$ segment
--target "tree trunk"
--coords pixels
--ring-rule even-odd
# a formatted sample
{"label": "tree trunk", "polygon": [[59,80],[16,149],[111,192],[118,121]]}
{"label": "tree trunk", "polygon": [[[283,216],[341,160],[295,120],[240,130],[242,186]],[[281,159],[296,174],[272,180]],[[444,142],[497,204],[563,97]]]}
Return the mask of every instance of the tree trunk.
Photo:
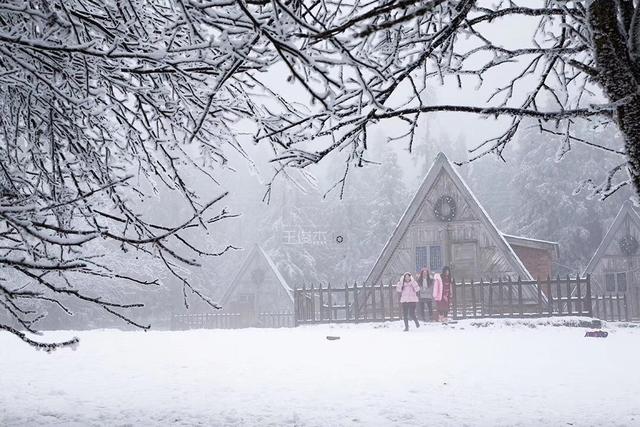
{"label": "tree trunk", "polygon": [[636,195],[640,196],[640,88],[634,72],[634,64],[627,48],[627,44],[619,23],[616,3],[610,0],[593,0],[588,3],[588,20],[591,31],[591,40],[598,74],[597,78],[605,93],[611,102],[616,105],[614,119],[625,138],[625,151],[627,155],[628,167]]}

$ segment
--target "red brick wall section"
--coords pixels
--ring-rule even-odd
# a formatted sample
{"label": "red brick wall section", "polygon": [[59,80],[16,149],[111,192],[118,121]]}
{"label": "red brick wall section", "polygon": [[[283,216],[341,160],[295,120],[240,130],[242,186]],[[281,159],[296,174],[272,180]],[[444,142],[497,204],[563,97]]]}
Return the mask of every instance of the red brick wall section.
{"label": "red brick wall section", "polygon": [[549,276],[553,276],[553,266],[552,262],[553,258],[552,252],[548,250],[526,247],[515,245],[511,245],[514,250],[529,272],[533,277],[533,279],[545,279]]}

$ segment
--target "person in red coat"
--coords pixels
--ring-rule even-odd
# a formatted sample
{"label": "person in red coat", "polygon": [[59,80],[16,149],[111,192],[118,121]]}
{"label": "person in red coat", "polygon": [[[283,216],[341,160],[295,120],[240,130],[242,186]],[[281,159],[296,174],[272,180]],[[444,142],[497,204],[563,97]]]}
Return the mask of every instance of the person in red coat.
{"label": "person in red coat", "polygon": [[442,322],[447,322],[449,308],[451,296],[451,274],[448,266],[443,266],[441,274],[435,274],[434,276],[433,299],[435,300],[438,313],[438,320]]}

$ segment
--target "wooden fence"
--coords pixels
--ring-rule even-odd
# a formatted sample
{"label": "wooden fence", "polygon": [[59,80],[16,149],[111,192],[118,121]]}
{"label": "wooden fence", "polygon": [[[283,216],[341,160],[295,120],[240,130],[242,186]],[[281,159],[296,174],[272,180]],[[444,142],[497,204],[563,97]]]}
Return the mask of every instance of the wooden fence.
{"label": "wooden fence", "polygon": [[341,288],[334,288],[330,284],[326,286],[322,285],[316,286],[312,285],[308,288],[304,287],[294,290],[294,303],[296,318],[296,325],[314,323],[344,323],[395,320],[399,319],[401,315],[401,309],[395,286],[382,284],[370,286],[355,285],[351,286],[347,284]]}
{"label": "wooden fence", "polygon": [[631,320],[629,302],[627,295],[623,294],[608,294],[610,295],[593,296],[593,317],[607,321],[627,321]]}
{"label": "wooden fence", "polygon": [[477,318],[498,318],[503,317],[516,318],[562,316],[592,316],[591,286],[590,275],[584,278],[567,276],[563,278],[558,276],[554,279],[548,278],[544,280],[506,280],[470,282],[460,281],[453,286],[453,295],[451,305],[451,315],[454,319]]}
{"label": "wooden fence", "polygon": [[199,329],[234,329],[250,327],[279,328],[278,327],[294,327],[294,313],[285,311],[279,312],[271,312],[259,313],[254,316],[248,316],[237,313],[200,313],[174,314],[172,317],[171,328],[174,330]]}
{"label": "wooden fence", "polygon": [[[449,316],[455,319],[477,318],[574,316],[593,316],[590,277],[567,277],[548,278],[544,280],[494,280],[474,282],[454,282]],[[401,318],[401,309],[398,295],[394,284],[380,284],[374,285],[348,285],[338,288],[323,285],[299,288],[294,291],[295,324],[334,323],[396,320]]]}

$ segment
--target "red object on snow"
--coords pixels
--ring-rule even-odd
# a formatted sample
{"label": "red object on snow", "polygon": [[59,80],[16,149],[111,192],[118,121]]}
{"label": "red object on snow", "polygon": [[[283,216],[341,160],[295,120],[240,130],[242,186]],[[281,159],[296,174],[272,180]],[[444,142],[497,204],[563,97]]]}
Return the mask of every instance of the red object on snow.
{"label": "red object on snow", "polygon": [[592,337],[605,338],[608,336],[608,332],[600,330],[596,330],[598,331],[587,331],[585,335],[585,337]]}

